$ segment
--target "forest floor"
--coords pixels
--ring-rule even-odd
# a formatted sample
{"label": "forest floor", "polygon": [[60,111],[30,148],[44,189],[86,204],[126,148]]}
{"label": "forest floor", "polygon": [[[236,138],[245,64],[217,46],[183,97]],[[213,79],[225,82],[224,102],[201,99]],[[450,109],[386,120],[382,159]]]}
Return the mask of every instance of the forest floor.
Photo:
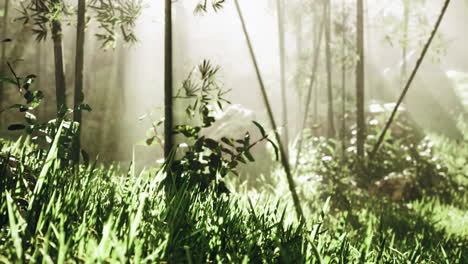
{"label": "forest floor", "polygon": [[[203,191],[187,186],[181,187],[171,200],[160,185],[165,175],[152,169],[135,176],[131,167],[128,174],[121,174],[116,166],[106,167],[94,163],[76,168],[60,164],[58,144],[53,144],[49,150],[38,151],[37,147],[23,140],[1,143],[0,176],[0,263],[38,262],[43,263],[434,263],[468,263],[468,214],[466,189],[452,189],[449,196],[427,195],[411,200],[393,200],[386,196],[351,188],[345,189],[329,189],[303,175],[297,178],[298,188],[305,216],[303,224],[297,221],[287,185],[281,170],[276,168],[268,182],[254,189],[233,180],[227,181],[230,194],[218,194],[213,187]],[[451,176],[466,184],[467,154],[466,142],[454,142],[434,135],[432,148]]]}

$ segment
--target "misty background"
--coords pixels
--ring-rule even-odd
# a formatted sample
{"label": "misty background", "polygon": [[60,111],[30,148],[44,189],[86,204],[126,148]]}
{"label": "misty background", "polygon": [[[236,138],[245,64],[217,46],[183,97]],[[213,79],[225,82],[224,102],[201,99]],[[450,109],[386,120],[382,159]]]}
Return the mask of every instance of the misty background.
{"label": "misty background", "polygon": [[[149,165],[162,158],[162,148],[145,146],[143,142],[152,128],[151,123],[163,117],[164,7],[162,1],[144,0],[142,12],[134,30],[139,41],[131,45],[117,41],[115,47],[101,48],[101,43],[93,36],[101,30],[91,23],[87,31],[85,67],[85,102],[93,108],[93,112],[84,114],[83,145],[86,151],[104,161],[118,160],[129,161],[134,153],[141,165]],[[251,112],[237,120],[240,124],[250,122],[253,118],[268,127],[265,109],[239,20],[233,2],[227,1],[224,8],[215,13],[193,14],[197,1],[179,1],[174,2],[174,67],[175,89],[204,58],[221,67],[219,82],[232,91],[226,96],[232,103]],[[468,53],[466,49],[467,1],[455,0],[450,7],[429,55],[405,101],[405,107],[421,129],[441,133],[453,138],[464,137],[456,126],[457,117],[466,116],[466,105],[461,96],[460,80],[468,77]],[[395,102],[403,86],[401,44],[397,32],[403,13],[400,1],[388,0],[367,0],[366,5],[366,104]],[[306,80],[300,81],[300,76],[310,76],[314,40],[317,35],[311,25],[315,13],[309,11],[321,7],[311,2],[308,9],[301,9],[298,1],[286,1],[286,60],[288,119],[291,150],[300,131]],[[277,16],[274,1],[268,0],[240,1],[265,83],[278,123],[281,116],[280,72]],[[49,40],[37,43],[29,30],[19,26],[21,22],[15,20],[14,10],[11,16],[9,37],[14,41],[7,47],[7,58],[14,63],[21,75],[36,73],[39,77],[35,85],[46,93],[45,103],[39,109],[38,119],[49,121],[55,114],[52,44]],[[422,1],[410,25],[411,41],[408,45],[407,68],[411,70],[437,17],[442,1]],[[64,37],[67,85],[73,87],[75,32],[75,21],[67,18],[68,23],[64,30]],[[349,9],[348,23],[352,31],[355,23],[353,1],[336,1],[332,9],[333,30],[332,43],[338,47],[342,7]],[[327,108],[324,57],[319,62],[320,71],[317,86],[317,123],[325,125]],[[22,118],[19,114],[2,116],[0,135],[15,138],[16,134],[7,131],[7,125]],[[347,72],[349,111],[353,112],[354,80],[354,69]],[[2,105],[8,105],[18,100],[15,89],[10,88],[2,99]],[[340,69],[337,58],[334,62],[333,70],[338,78]],[[338,95],[341,84],[336,77],[333,87]],[[73,91],[67,91],[70,106]],[[331,48],[335,56],[340,50]],[[326,133],[316,129],[316,135]],[[175,112],[185,110],[180,106]],[[349,125],[355,124],[350,118]]]}

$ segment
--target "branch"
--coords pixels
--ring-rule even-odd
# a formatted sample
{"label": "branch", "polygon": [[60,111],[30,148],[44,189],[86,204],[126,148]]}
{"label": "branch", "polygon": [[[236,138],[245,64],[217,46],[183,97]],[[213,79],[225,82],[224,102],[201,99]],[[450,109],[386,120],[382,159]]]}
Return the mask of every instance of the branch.
{"label": "branch", "polygon": [[235,0],[235,4],[245,38],[253,65],[254,66],[257,78],[262,95],[274,133],[276,141],[278,142],[280,155],[281,155],[281,161],[286,174],[287,180],[292,197],[297,216],[300,222],[303,223],[305,220],[304,216],[293,178],[290,167],[287,155],[286,156],[285,148],[282,143],[273,114],[273,112],[267,95],[265,86],[261,74],[252,44],[240,6],[238,0]]}
{"label": "branch", "polygon": [[304,132],[307,123],[311,101],[312,93],[316,79],[317,79],[316,74],[317,76],[318,64],[319,58],[321,45],[323,37],[323,33],[325,26],[325,14],[321,20],[319,31],[318,39],[315,44],[314,51],[315,52],[313,60],[313,66],[306,98],[305,105],[304,116],[297,146],[296,161],[294,170],[297,171],[298,169],[300,156],[302,151]]}
{"label": "branch", "polygon": [[7,62],[7,64],[16,81],[17,88],[18,88],[20,92],[21,90],[21,79],[16,73],[10,63],[11,62]]}

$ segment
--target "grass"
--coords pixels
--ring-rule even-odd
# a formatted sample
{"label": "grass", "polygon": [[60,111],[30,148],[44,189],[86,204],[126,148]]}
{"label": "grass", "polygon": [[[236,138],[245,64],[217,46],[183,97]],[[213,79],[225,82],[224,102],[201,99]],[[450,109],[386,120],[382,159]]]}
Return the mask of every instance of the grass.
{"label": "grass", "polygon": [[26,140],[0,143],[0,263],[257,263],[468,263],[468,238],[466,209],[443,203],[435,198],[425,199],[407,204],[396,203],[377,197],[364,197],[366,204],[349,211],[334,207],[334,196],[323,200],[313,185],[303,181],[299,186],[307,217],[305,224],[299,224],[294,218],[292,203],[279,171],[272,173],[276,183],[254,190],[238,188],[229,195],[218,195],[213,188],[203,192],[183,186],[172,199],[168,199],[159,184],[165,175],[150,173],[122,175],[116,167],[103,168],[95,163],[75,169],[60,163],[57,139],[48,152],[39,151]]}

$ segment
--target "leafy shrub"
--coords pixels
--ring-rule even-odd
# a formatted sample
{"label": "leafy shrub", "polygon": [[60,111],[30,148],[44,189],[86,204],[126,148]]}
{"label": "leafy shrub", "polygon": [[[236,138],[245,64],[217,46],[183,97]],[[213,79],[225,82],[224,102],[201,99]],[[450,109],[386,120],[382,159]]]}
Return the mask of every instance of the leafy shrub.
{"label": "leafy shrub", "polygon": [[[44,98],[44,93],[40,90],[33,90],[32,86],[37,76],[33,74],[31,74],[23,78],[17,75],[12,66],[8,63],[11,72],[14,78],[2,78],[0,81],[6,83],[13,85],[23,97],[26,102],[14,104],[6,108],[0,110],[0,114],[8,110],[16,110],[24,114],[24,122],[9,125],[8,130],[13,131],[22,131],[31,138],[33,142],[42,146],[46,149],[49,148],[58,131],[59,127],[63,125],[63,130],[60,137],[58,153],[59,157],[63,161],[71,161],[72,144],[78,130],[79,124],[72,121],[68,116],[73,110],[69,109],[65,109],[63,115],[43,123],[40,123],[33,111],[40,106]],[[92,111],[91,106],[84,104],[78,107],[78,111]],[[84,152],[82,152],[86,161],[89,161],[88,155]]]}
{"label": "leafy shrub", "polygon": [[[359,201],[364,202],[369,194],[381,197],[386,196],[390,199],[407,201],[422,198],[425,194],[450,199],[450,191],[457,188],[447,168],[434,151],[434,145],[429,137],[422,137],[417,128],[404,115],[400,115],[392,129],[388,134],[379,152],[374,157],[365,159],[365,168],[357,168],[355,137],[351,138],[344,154],[338,151],[339,144],[334,140],[321,137],[315,137],[309,140],[305,150],[307,162],[302,162],[298,173],[315,173],[322,183],[322,192],[325,197],[332,195],[339,197],[339,207],[350,209],[353,200],[355,204]],[[381,115],[368,121],[368,135],[366,148],[371,149],[380,131],[378,125],[378,119],[384,119]],[[352,136],[356,134],[351,131]]]}
{"label": "leafy shrub", "polygon": [[[208,61],[204,60],[195,70],[191,72],[174,98],[186,101],[187,105],[185,112],[187,119],[186,124],[176,125],[173,131],[174,135],[182,135],[187,142],[176,147],[166,162],[164,168],[168,175],[174,175],[175,179],[167,179],[177,186],[181,186],[184,181],[188,181],[204,190],[213,182],[217,181],[218,177],[223,178],[230,173],[238,175],[237,168],[240,163],[255,162],[255,159],[251,152],[252,148],[263,141],[269,141],[276,149],[276,145],[269,138],[264,128],[258,122],[252,121],[260,132],[261,137],[256,139],[251,138],[251,134],[247,131],[242,138],[234,138],[223,136],[218,140],[203,135],[202,131],[213,126],[216,121],[215,110],[223,111],[225,103],[231,103],[224,98],[227,91],[223,90],[215,79],[220,67],[215,67]],[[149,145],[155,142],[162,144],[162,136],[156,133],[157,127],[163,123],[162,120],[154,125],[154,134],[146,140]],[[178,152],[182,152],[181,157],[178,157]]]}

